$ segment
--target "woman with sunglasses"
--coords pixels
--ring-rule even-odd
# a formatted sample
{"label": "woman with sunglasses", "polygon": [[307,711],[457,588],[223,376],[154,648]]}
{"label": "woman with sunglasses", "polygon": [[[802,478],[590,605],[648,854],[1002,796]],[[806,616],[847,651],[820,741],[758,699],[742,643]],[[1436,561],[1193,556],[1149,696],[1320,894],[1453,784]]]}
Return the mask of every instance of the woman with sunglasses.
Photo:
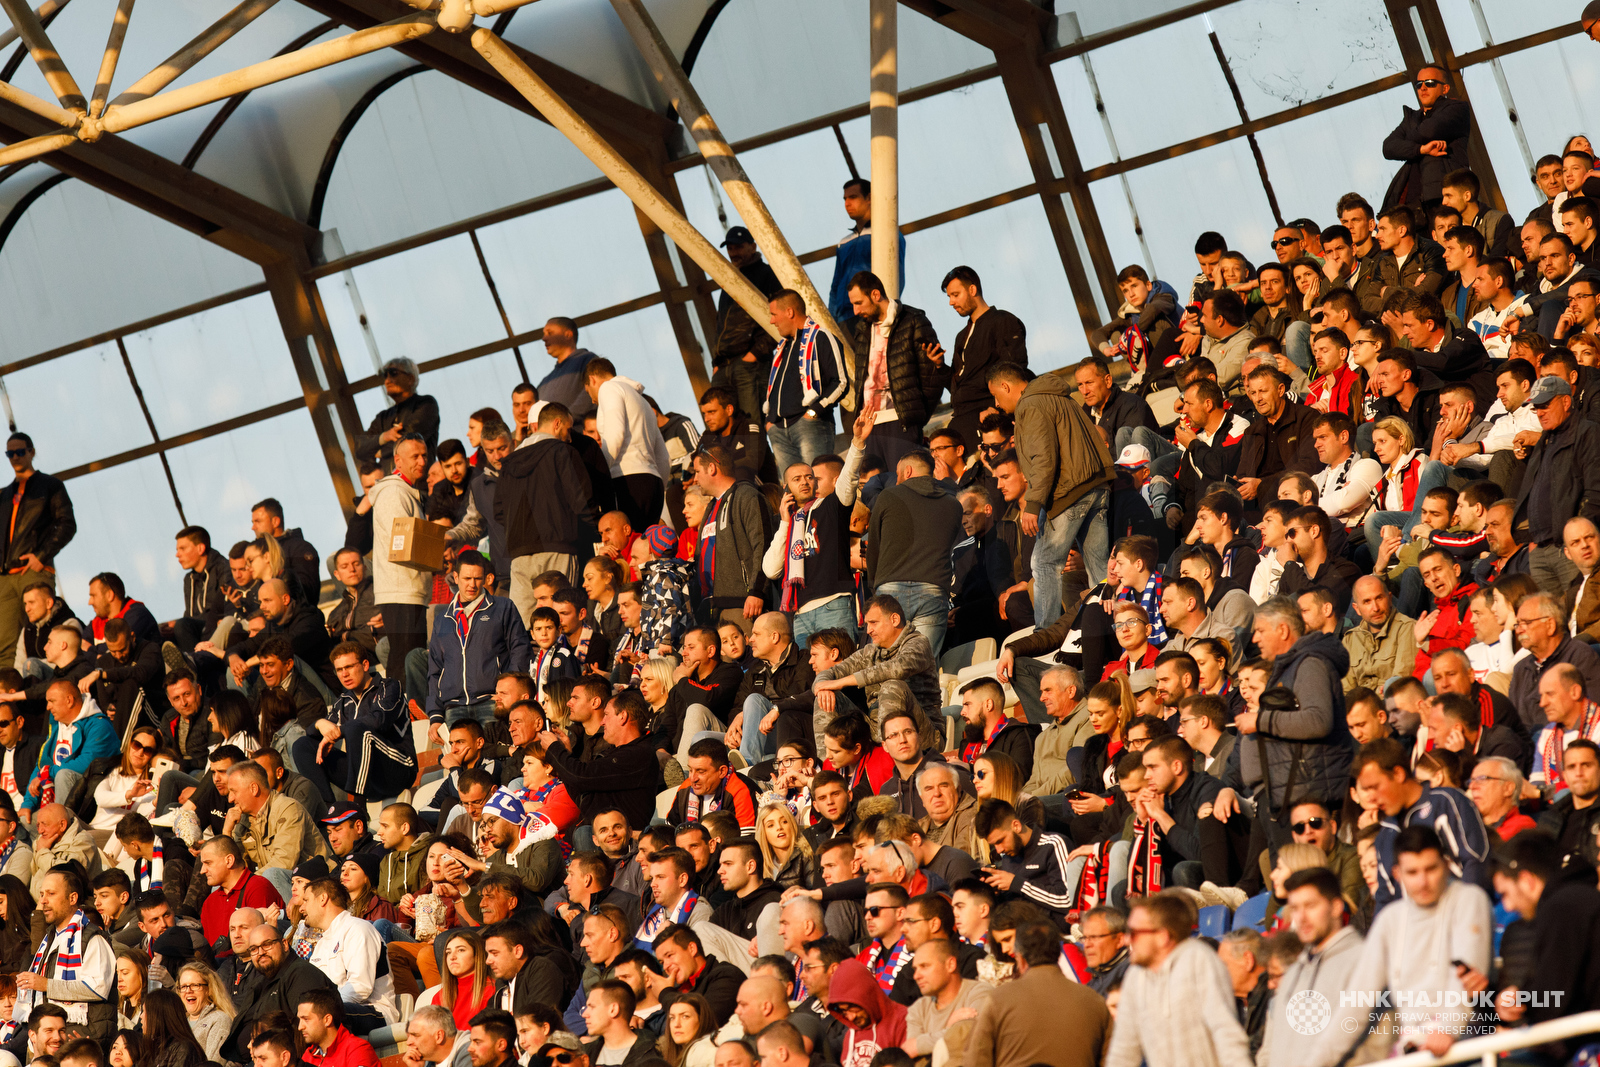
{"label": "woman with sunglasses", "polygon": [[757,816],[756,842],[763,857],[763,868],[766,877],[784,889],[794,886],[810,887],[817,879],[816,861],[810,840],[802,833],[797,820],[787,804],[782,802],[769,802],[762,806]]}
{"label": "woman with sunglasses", "polygon": [[[151,819],[156,813],[157,790],[153,772],[153,763],[161,748],[161,736],[154,727],[138,727],[131,736],[118,766],[109,771],[93,791],[97,811],[90,824],[90,830],[104,831],[108,836],[124,815],[137,813]],[[168,753],[170,760],[176,765],[176,755]]]}
{"label": "woman with sunglasses", "polygon": [[678,996],[667,1010],[665,1031],[657,1041],[657,1053],[672,1067],[713,1067],[716,1057],[714,1038],[717,1028],[715,1015],[705,997],[697,993],[686,993]]}
{"label": "woman with sunglasses", "polygon": [[185,1008],[191,1030],[209,1060],[221,1062],[219,1054],[233,1025],[236,1011],[231,998],[220,976],[204,963],[192,961],[183,965],[178,972],[177,993]]}
{"label": "woman with sunglasses", "polygon": [[[979,800],[998,799],[1011,805],[1023,823],[1036,829],[1044,826],[1046,814],[1042,804],[1037,798],[1023,791],[1024,779],[1018,764],[1004,753],[991,751],[980,756],[973,763],[973,781]],[[978,840],[980,865],[989,865],[991,857],[987,842]]]}

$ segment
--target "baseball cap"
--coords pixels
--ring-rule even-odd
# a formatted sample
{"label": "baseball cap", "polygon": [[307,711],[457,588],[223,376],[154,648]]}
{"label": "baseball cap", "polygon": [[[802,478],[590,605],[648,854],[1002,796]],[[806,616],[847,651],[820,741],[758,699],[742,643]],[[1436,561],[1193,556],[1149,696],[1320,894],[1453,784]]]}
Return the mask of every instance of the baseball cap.
{"label": "baseball cap", "polygon": [[1539,378],[1534,384],[1527,401],[1535,407],[1542,407],[1548,404],[1557,396],[1571,396],[1571,387],[1565,379],[1552,375],[1548,375]]}
{"label": "baseball cap", "polygon": [[742,226],[736,226],[729,229],[724,240],[721,244],[724,247],[734,244],[756,244],[749,230]]}
{"label": "baseball cap", "polygon": [[1148,465],[1152,458],[1147,447],[1137,444],[1129,444],[1121,452],[1116,461],[1116,466],[1128,468],[1135,468]]}
{"label": "baseball cap", "polygon": [[584,1051],[583,1045],[578,1037],[568,1030],[552,1031],[538,1051],[542,1053],[546,1049],[552,1047],[558,1047],[569,1051],[580,1052]]}
{"label": "baseball cap", "polygon": [[356,817],[364,817],[362,810],[353,804],[347,803],[341,803],[330,806],[320,820],[324,825],[337,825]]}
{"label": "baseball cap", "polygon": [[1140,669],[1132,672],[1129,677],[1131,689],[1135,694],[1155,688],[1157,684],[1157,678],[1156,671],[1152,669]]}

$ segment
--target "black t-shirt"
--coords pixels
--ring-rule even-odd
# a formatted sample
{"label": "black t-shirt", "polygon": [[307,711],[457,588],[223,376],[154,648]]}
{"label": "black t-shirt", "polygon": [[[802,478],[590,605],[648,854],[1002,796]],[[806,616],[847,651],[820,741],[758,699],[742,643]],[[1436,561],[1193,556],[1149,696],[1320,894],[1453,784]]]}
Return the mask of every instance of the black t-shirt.
{"label": "black t-shirt", "polygon": [[227,813],[231,805],[226,797],[219,795],[209,772],[201,772],[202,781],[190,798],[195,807],[197,815],[203,827],[213,834],[220,834],[226,821]]}

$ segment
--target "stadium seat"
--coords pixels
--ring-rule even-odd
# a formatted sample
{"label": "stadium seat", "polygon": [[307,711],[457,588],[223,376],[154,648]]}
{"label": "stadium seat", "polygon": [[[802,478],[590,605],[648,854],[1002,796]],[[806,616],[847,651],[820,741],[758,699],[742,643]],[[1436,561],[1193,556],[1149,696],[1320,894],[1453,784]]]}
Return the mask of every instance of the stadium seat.
{"label": "stadium seat", "polygon": [[1198,930],[1199,935],[1219,939],[1231,929],[1233,914],[1225,905],[1215,905],[1199,909]]}
{"label": "stadium seat", "polygon": [[1270,897],[1268,890],[1263,892],[1247,900],[1233,913],[1232,920],[1232,928],[1248,926],[1260,929],[1265,925],[1267,908]]}

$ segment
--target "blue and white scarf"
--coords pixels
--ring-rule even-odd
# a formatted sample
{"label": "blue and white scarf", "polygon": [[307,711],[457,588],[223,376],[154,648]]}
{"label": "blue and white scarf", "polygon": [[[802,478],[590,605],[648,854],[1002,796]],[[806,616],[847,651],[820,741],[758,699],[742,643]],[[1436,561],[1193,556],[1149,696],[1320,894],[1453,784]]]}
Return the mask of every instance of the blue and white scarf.
{"label": "blue and white scarf", "polygon": [[666,926],[686,923],[700,899],[697,893],[688,889],[671,910],[657,903],[647,915],[636,934],[635,947],[653,953],[653,945],[656,938]]}
{"label": "blue and white scarf", "polygon": [[[819,383],[816,360],[816,346],[818,335],[823,332],[821,326],[812,319],[808,317],[789,343],[792,349],[797,351],[797,361],[802,391],[802,406],[808,408],[820,399]],[[787,358],[774,360],[769,378],[764,408],[767,415],[776,416],[773,406],[773,391]]]}
{"label": "blue and white scarf", "polygon": [[[163,890],[164,865],[161,840],[158,835],[154,840],[151,859],[145,860],[136,860],[134,864],[134,885],[139,892]],[[0,861],[1,868],[4,861]]]}
{"label": "blue and white scarf", "polygon": [[[59,935],[66,935],[61,951],[57,955],[55,972],[50,978],[67,982],[77,981],[77,970],[82,966],[83,930],[86,923],[85,912],[81,908],[76,910],[64,930],[48,927],[29,968],[30,973],[43,975],[51,946]],[[46,993],[41,990],[19,990],[12,1018],[0,1028],[0,1044],[9,1042],[21,1026],[26,1024],[34,1008],[46,1001]],[[66,1004],[70,1022],[86,1022],[86,1005],[79,1003]],[[73,1018],[76,1013],[82,1018]]]}

